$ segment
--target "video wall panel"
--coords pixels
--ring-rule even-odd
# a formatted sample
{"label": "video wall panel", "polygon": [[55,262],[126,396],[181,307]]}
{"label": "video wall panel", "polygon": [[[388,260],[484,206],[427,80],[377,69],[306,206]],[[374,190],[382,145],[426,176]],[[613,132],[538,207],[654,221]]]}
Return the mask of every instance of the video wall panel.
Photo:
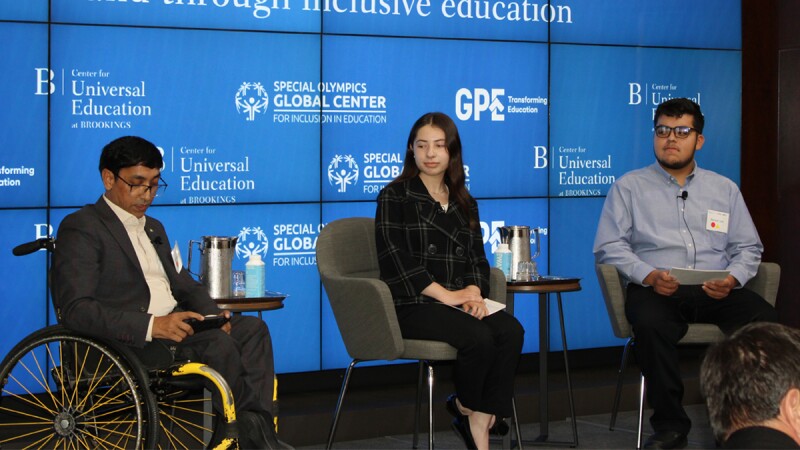
{"label": "video wall panel", "polygon": [[8,244],[4,246],[0,260],[0,271],[4,285],[2,297],[0,301],[0,320],[2,321],[4,338],[0,340],[0,357],[5,356],[17,342],[27,335],[45,326],[46,322],[48,303],[44,301],[47,297],[47,252],[41,251],[18,257],[12,256],[11,249],[17,245],[32,240],[31,236],[48,236],[47,223],[47,213],[45,209],[31,209],[21,210],[11,209],[9,210],[0,210],[0,232]]}
{"label": "video wall panel", "polygon": [[181,206],[155,207],[149,212],[163,222],[171,239],[170,246],[179,245],[184,264],[188,267],[190,252],[192,273],[199,274],[201,259],[199,251],[201,243],[195,243],[189,248],[189,240],[202,241],[203,236],[237,236],[233,270],[245,270],[245,263],[251,254],[259,254],[265,263],[265,284],[268,290],[289,294],[282,309],[263,312],[262,317],[268,324],[276,354],[283,353],[275,359],[276,369],[280,373],[318,370],[321,347],[320,332],[320,284],[316,266],[315,245],[320,228],[319,204],[310,203],[226,205],[188,208]]}
{"label": "video wall panel", "polygon": [[304,6],[299,2],[287,0],[115,0],[106,1],[85,0],[50,0],[53,21],[92,24],[105,24],[194,28],[207,28],[227,30],[248,30],[298,32],[320,32],[320,8],[306,0]]}
{"label": "video wall panel", "polygon": [[626,172],[653,163],[653,116],[658,104],[671,98],[688,97],[700,103],[706,119],[704,133],[707,143],[696,155],[702,167],[721,173],[738,182],[740,153],[731,149],[740,149],[741,95],[741,53],[728,51],[627,47],[598,47],[571,45],[553,45],[551,49],[552,72],[565,74],[551,79],[552,112],[550,129],[551,167],[549,192],[552,197],[605,195],[613,182]]}
{"label": "video wall panel", "polygon": [[547,42],[548,25],[568,27],[573,23],[569,2],[557,1],[552,4],[523,1],[491,1],[449,0],[434,1],[418,0],[389,1],[385,0],[371,0],[360,2],[350,2],[332,0],[323,2],[329,7],[324,9],[323,33],[331,33],[417,37],[454,38],[533,41]]}
{"label": "video wall panel", "polygon": [[[96,160],[103,145],[119,135],[134,134],[146,136],[161,147],[165,158],[164,179],[170,186],[158,202],[183,205],[230,203],[319,201],[319,137],[318,112],[307,121],[283,122],[274,114],[288,101],[279,88],[285,80],[307,80],[315,85],[320,80],[319,39],[311,35],[110,27],[52,26],[52,81],[55,91],[51,98],[51,125],[52,151],[52,204],[56,206],[76,206],[92,200],[97,187],[96,164],[86,164],[86,159]],[[264,49],[254,55],[253,48]]]}
{"label": "video wall panel", "polygon": [[[572,350],[620,345],[624,345],[624,340],[614,337],[599,285],[596,280],[594,261],[591,252],[597,223],[604,201],[604,197],[588,197],[584,198],[552,198],[549,203],[550,219],[550,272],[564,276],[581,278],[581,291],[562,294],[562,300],[568,344],[568,349]],[[552,300],[550,312],[550,336],[551,348],[555,351],[563,348],[558,323],[558,312],[555,300]]]}
{"label": "video wall panel", "polygon": [[691,0],[673,0],[668,3],[634,0],[571,0],[562,2],[552,2],[554,7],[557,3],[564,3],[581,18],[591,17],[597,20],[574,20],[574,26],[552,26],[551,31],[551,42],[566,43],[599,44],[635,46],[720,49],[741,49],[741,2],[725,0],[713,0],[698,2]]}
{"label": "video wall panel", "polygon": [[[579,277],[584,290],[563,296],[570,349],[623,345],[611,331],[594,272],[591,248],[600,210],[609,185],[625,172],[652,163],[652,114],[658,102],[681,95],[697,99],[706,114],[706,144],[698,154],[699,165],[739,181],[741,113],[741,7],[735,0],[677,1],[667,7],[655,0],[585,0],[476,2],[469,0],[127,0],[33,0],[25,2],[0,2],[0,34],[8,57],[0,62],[4,151],[0,156],[0,230],[12,237],[0,255],[0,281],[11,287],[0,314],[20,318],[5,336],[1,353],[29,332],[55,321],[46,293],[44,252],[21,258],[11,257],[12,246],[54,233],[64,216],[101,195],[97,161],[103,145],[117,137],[133,133],[153,141],[165,154],[164,180],[170,185],[149,212],[162,221],[188,264],[189,242],[207,235],[240,236],[235,269],[242,269],[247,252],[261,252],[267,263],[267,289],[288,293],[285,309],[263,313],[272,331],[278,373],[344,368],[348,359],[317,272],[314,246],[320,229],[338,217],[374,216],[376,193],[401,171],[409,127],[425,111],[442,111],[453,117],[461,133],[468,187],[479,203],[486,253],[496,250],[500,226],[525,225],[540,229],[539,273]],[[515,303],[515,313],[526,328],[524,352],[538,352],[538,309],[534,297],[521,295]],[[663,24],[678,22],[690,33],[669,32]],[[552,327],[551,346],[561,348],[558,328]]]}
{"label": "video wall panel", "polygon": [[[323,75],[326,85],[337,86],[349,84],[356,93],[348,96],[364,99],[369,103],[351,107],[342,106],[349,94],[332,93],[326,96],[322,127],[324,138],[322,145],[323,168],[327,164],[326,178],[323,182],[323,201],[373,200],[380,188],[400,173],[405,155],[408,132],[414,121],[425,112],[442,110],[458,121],[468,184],[473,195],[483,198],[547,196],[546,148],[548,107],[547,102],[547,46],[542,44],[485,42],[433,41],[414,39],[325,36],[323,42]],[[440,64],[422,55],[447,54],[452,63]],[[384,57],[372,60],[368,56],[384,52]],[[409,92],[414,92],[414,101],[408,101]],[[360,71],[351,70],[359,64]]]}
{"label": "video wall panel", "polygon": [[36,21],[42,22],[46,22],[48,17],[48,0],[28,0],[23,2],[8,0],[0,2],[0,20]]}
{"label": "video wall panel", "polygon": [[0,61],[0,95],[5,105],[0,110],[0,140],[3,144],[3,150],[0,154],[0,207],[47,207],[47,113],[48,91],[37,80],[46,79],[47,67],[47,26],[40,24],[16,23],[2,23],[0,27],[0,39],[3,43],[4,56]]}

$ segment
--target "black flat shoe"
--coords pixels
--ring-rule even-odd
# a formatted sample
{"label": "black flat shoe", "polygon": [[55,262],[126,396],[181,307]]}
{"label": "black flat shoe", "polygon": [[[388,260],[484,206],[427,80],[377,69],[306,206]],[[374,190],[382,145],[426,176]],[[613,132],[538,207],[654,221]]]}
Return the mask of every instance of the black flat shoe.
{"label": "black flat shoe", "polygon": [[[447,399],[446,404],[446,408],[450,415],[459,420],[467,420],[467,417],[460,412],[456,403],[457,395],[452,393]],[[503,420],[496,418],[495,422],[489,430],[490,434],[498,436],[505,436],[510,430],[509,425]]]}
{"label": "black flat shoe", "polygon": [[454,419],[451,423],[451,427],[462,440],[468,450],[477,450],[477,447],[472,436],[470,428],[468,419],[465,418],[464,420]]}
{"label": "black flat shoe", "polygon": [[651,435],[644,445],[644,449],[681,449],[686,447],[688,443],[686,434],[674,431],[660,431]]}
{"label": "black flat shoe", "polygon": [[446,401],[446,408],[449,414],[456,419],[463,420],[467,417],[460,412],[456,403],[457,398],[456,394],[451,394]]}
{"label": "black flat shoe", "polygon": [[490,434],[498,436],[503,436],[507,435],[510,430],[510,427],[506,421],[496,417],[495,422],[489,430]]}

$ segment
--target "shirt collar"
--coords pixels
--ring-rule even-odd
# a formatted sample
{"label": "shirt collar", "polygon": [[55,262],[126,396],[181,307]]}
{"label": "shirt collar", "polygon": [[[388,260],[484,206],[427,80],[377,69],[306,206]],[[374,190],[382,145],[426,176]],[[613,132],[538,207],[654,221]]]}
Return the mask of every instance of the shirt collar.
{"label": "shirt collar", "polygon": [[[650,166],[654,171],[673,183],[677,183],[677,179],[669,173],[656,161]],[[695,176],[698,172],[699,166],[695,159],[693,169],[691,173],[687,176],[686,181],[687,185]]]}
{"label": "shirt collar", "polygon": [[143,229],[145,224],[146,220],[145,216],[138,218],[123,209],[110,200],[103,194],[103,198],[115,214],[126,227],[140,228]]}

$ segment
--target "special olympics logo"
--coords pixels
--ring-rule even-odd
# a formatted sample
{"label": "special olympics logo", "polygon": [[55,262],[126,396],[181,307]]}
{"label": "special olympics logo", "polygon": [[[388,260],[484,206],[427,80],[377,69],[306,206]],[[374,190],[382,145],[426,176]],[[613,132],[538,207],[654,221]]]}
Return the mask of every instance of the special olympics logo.
{"label": "special olympics logo", "polygon": [[238,258],[247,259],[253,254],[258,254],[262,256],[262,260],[266,256],[269,248],[269,241],[264,231],[259,227],[243,227],[239,233],[235,251]]}
{"label": "special olympics logo", "polygon": [[456,115],[460,120],[465,121],[473,117],[475,121],[480,121],[482,112],[491,111],[491,121],[504,121],[504,115],[505,107],[500,100],[501,96],[505,95],[505,90],[493,88],[488,90],[481,88],[476,88],[472,90],[465,88],[460,88],[456,94]]}
{"label": "special olympics logo", "polygon": [[236,92],[235,101],[237,112],[242,113],[246,113],[248,116],[246,120],[250,121],[254,121],[256,113],[266,113],[269,103],[269,97],[265,88],[258,82],[252,83],[248,82],[244,82]]}
{"label": "special olympics logo", "polygon": [[332,186],[338,186],[337,192],[342,193],[346,192],[347,186],[352,184],[353,186],[358,180],[359,174],[358,165],[352,155],[335,155],[328,167],[327,173],[329,182]]}

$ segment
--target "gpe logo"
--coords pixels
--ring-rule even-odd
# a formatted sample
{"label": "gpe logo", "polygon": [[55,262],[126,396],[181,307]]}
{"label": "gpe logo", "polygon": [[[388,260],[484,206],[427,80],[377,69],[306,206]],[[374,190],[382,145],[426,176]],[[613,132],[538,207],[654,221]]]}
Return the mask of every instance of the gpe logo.
{"label": "gpe logo", "polygon": [[498,97],[505,95],[505,90],[493,88],[489,90],[481,88],[476,88],[471,91],[466,88],[460,88],[456,94],[456,115],[460,120],[465,121],[473,117],[475,121],[479,121],[481,113],[490,109],[492,121],[504,121],[504,116],[503,111],[506,109]]}

